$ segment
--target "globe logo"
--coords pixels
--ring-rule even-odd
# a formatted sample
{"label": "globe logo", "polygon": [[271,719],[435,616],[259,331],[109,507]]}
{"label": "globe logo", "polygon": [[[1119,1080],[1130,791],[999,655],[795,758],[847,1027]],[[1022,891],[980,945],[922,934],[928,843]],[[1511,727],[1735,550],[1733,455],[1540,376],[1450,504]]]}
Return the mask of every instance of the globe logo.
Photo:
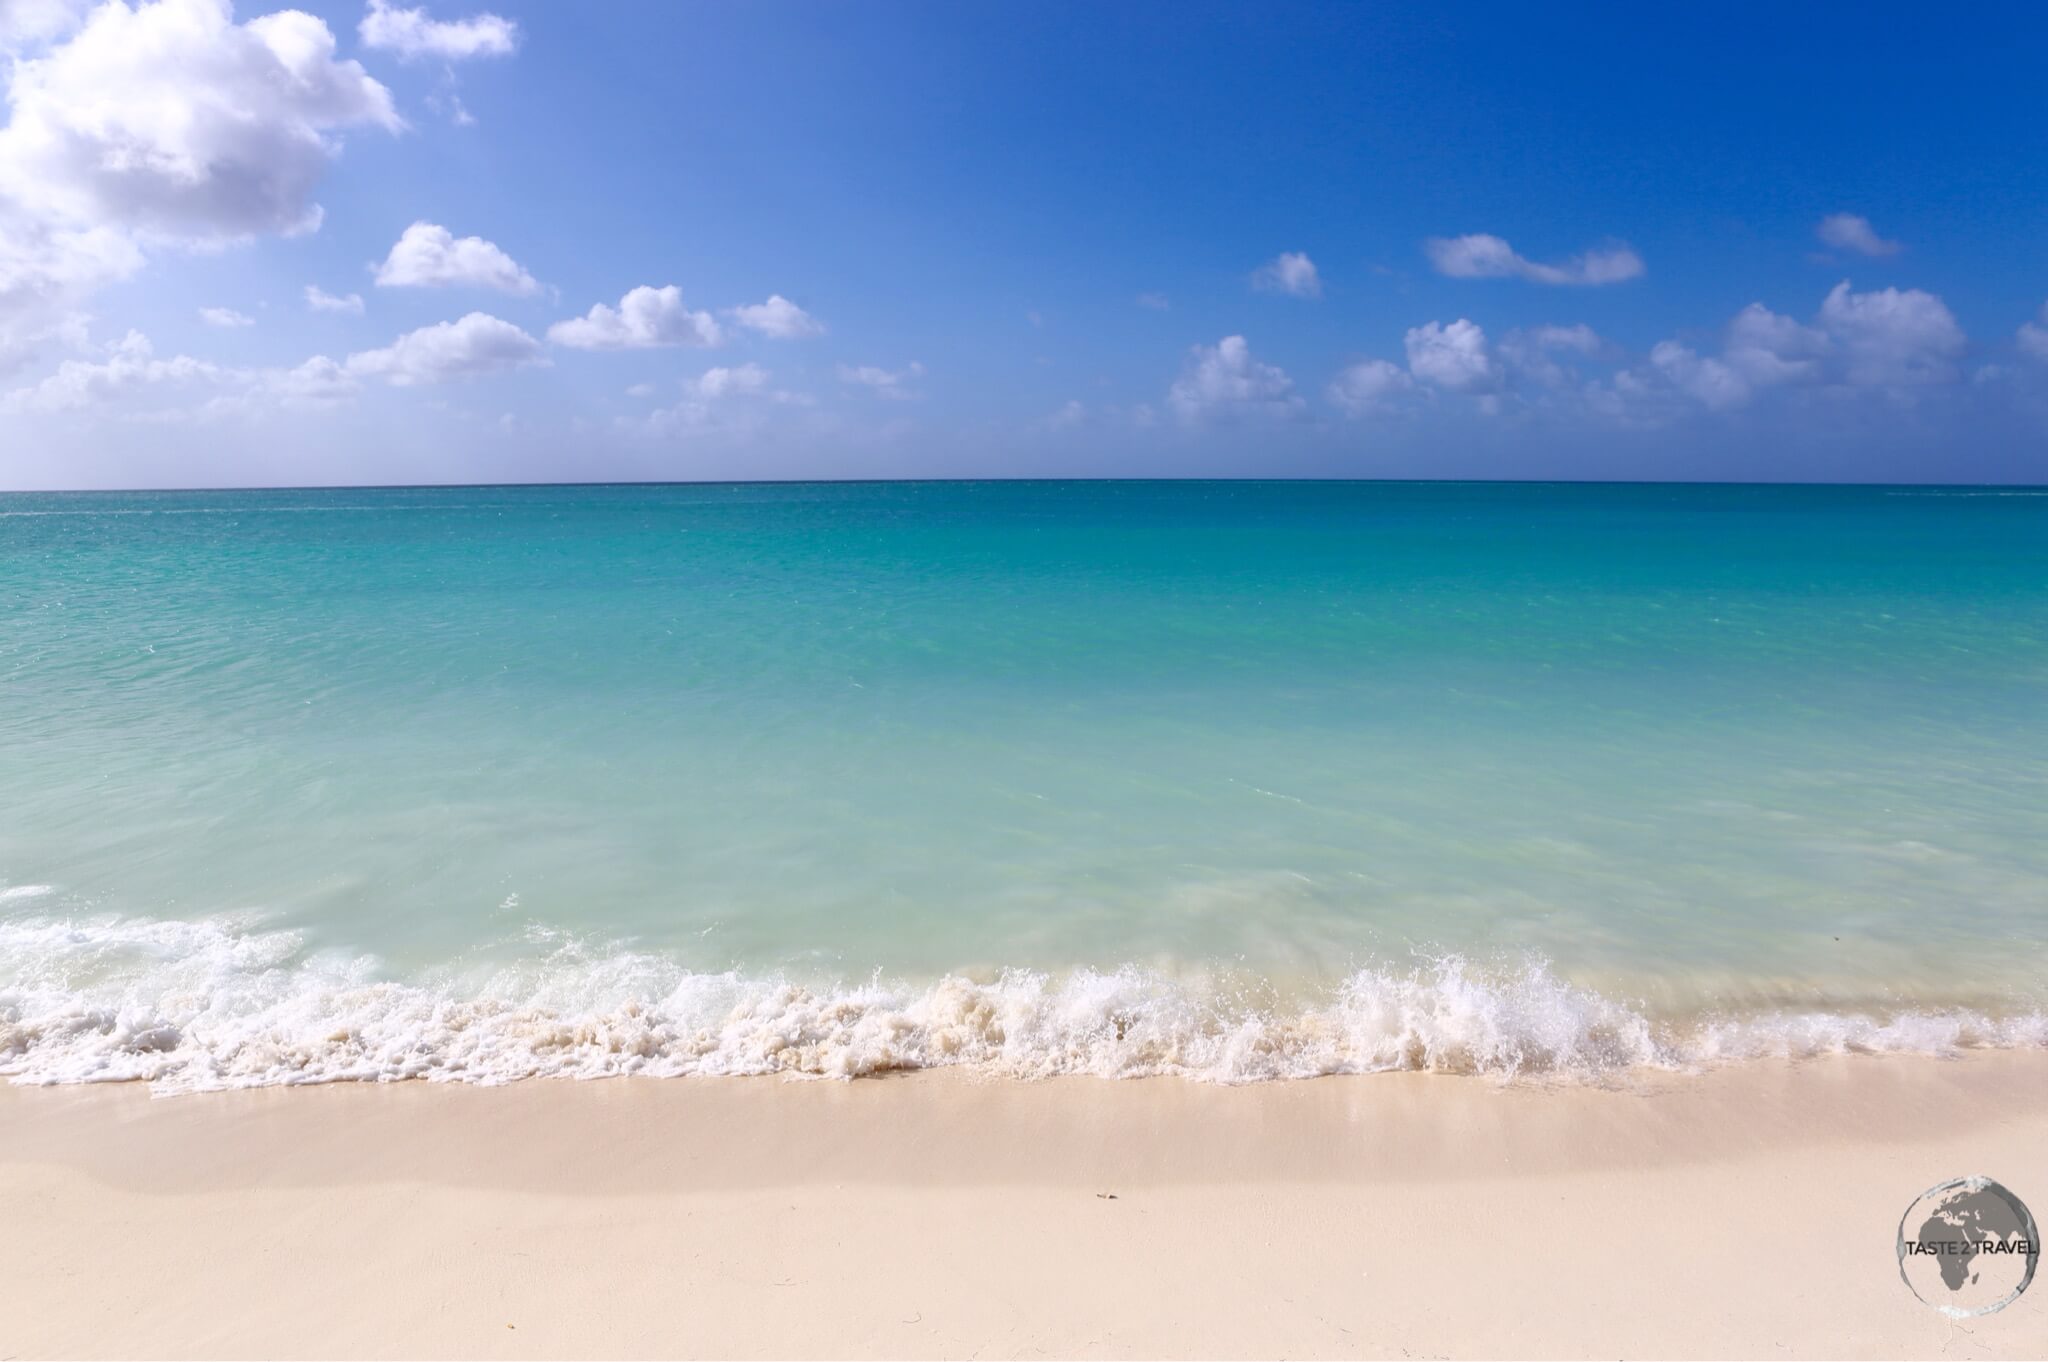
{"label": "globe logo", "polygon": [[2010,1191],[1989,1177],[1973,1176],[1946,1181],[1926,1191],[1908,1207],[1898,1230],[1897,1251],[1902,1279],[1921,1301],[1954,1318],[1981,1316],[1998,1311],[2016,1299],[2032,1282],[2040,1252],[2040,1237],[2029,1209]]}

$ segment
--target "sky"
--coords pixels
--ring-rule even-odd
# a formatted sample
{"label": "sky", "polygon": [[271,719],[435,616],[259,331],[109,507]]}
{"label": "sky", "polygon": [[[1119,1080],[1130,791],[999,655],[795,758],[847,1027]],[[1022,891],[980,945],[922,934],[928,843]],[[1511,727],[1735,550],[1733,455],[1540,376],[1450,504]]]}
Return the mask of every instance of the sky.
{"label": "sky", "polygon": [[2048,483],[2048,127],[2038,101],[2048,10],[2038,6],[1609,6],[1125,3],[432,3],[0,0],[0,488],[796,478],[1136,476],[1755,480]]}

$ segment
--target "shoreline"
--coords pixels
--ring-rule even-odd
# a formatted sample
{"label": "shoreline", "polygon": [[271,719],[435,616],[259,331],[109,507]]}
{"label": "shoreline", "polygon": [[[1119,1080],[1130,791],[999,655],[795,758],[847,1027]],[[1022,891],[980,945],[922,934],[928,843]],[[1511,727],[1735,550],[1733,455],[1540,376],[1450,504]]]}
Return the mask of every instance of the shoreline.
{"label": "shoreline", "polygon": [[[740,1077],[782,1073],[841,1078],[951,1067],[994,1079],[1177,1077],[1228,1084],[1407,1071],[1626,1082],[1633,1071],[1685,1072],[1726,1063],[1854,1053],[1936,1054],[2048,1047],[2048,1011],[2037,987],[1946,997],[1909,986],[1887,995],[1845,982],[1699,977],[1690,987],[1589,981],[1530,953],[1475,959],[1453,951],[1412,950],[1407,961],[1354,962],[1309,981],[1226,966],[1177,970],[1160,963],[1044,970],[987,966],[929,976],[795,979],[777,970],[703,972],[661,952],[583,943],[542,930],[546,952],[512,957],[460,976],[387,977],[363,952],[310,948],[300,932],[251,918],[143,919],[38,913],[0,919],[0,958],[9,964],[15,1003],[0,1020],[0,1079],[39,1084],[144,1080],[163,1093],[422,1078],[490,1084],[541,1077]],[[55,891],[41,883],[0,890],[0,902],[38,902]],[[2024,971],[2027,954],[2010,952],[2009,968]]]}
{"label": "shoreline", "polygon": [[1233,1087],[1169,1079],[992,1081],[942,1069],[841,1083],[734,1077],[668,1081],[342,1084],[153,1097],[139,1084],[0,1089],[0,1269],[15,1301],[0,1317],[0,1355],[694,1356],[1465,1355],[2040,1355],[2048,1351],[2048,1287],[1987,1318],[1952,1322],[1916,1300],[1898,1280],[1892,1236],[1911,1198],[1943,1179],[1983,1172],[2048,1211],[2048,1053],[2026,1049],[1938,1058],[1852,1055],[1573,1084],[1394,1073]]}

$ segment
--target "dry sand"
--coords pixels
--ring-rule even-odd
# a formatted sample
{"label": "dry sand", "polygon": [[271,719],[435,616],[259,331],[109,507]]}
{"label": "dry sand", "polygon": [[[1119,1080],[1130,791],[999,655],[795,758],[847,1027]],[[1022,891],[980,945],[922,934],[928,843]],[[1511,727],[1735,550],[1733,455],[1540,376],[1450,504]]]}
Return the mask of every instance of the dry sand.
{"label": "dry sand", "polygon": [[1996,1316],[1954,1323],[1919,1303],[1899,1281],[1893,1235],[1908,1202],[1938,1180],[1986,1172],[2048,1213],[2048,1053],[1934,1059],[1856,1057],[1639,1081],[1608,1090],[1402,1074],[1227,1089],[1175,1081],[986,1083],[942,1073],[844,1083],[737,1080],[534,1082],[503,1088],[341,1086],[154,1099],[140,1087],[0,1091],[0,1355],[419,1356],[1892,1356],[2048,1356],[2048,1282]]}

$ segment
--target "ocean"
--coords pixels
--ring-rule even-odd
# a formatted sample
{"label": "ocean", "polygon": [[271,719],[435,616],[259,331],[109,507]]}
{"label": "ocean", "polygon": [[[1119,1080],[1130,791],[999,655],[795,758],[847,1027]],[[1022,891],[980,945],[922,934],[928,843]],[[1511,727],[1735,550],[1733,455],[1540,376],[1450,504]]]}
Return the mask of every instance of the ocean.
{"label": "ocean", "polygon": [[166,1091],[339,1080],[783,1073],[841,1076],[948,1064],[996,1076],[1173,1074],[1228,1082],[1390,1069],[1572,1078],[1818,1052],[2048,1045],[2048,492],[1951,488],[1272,482],[983,482],[0,494],[0,1074],[28,1083],[143,1079]]}

